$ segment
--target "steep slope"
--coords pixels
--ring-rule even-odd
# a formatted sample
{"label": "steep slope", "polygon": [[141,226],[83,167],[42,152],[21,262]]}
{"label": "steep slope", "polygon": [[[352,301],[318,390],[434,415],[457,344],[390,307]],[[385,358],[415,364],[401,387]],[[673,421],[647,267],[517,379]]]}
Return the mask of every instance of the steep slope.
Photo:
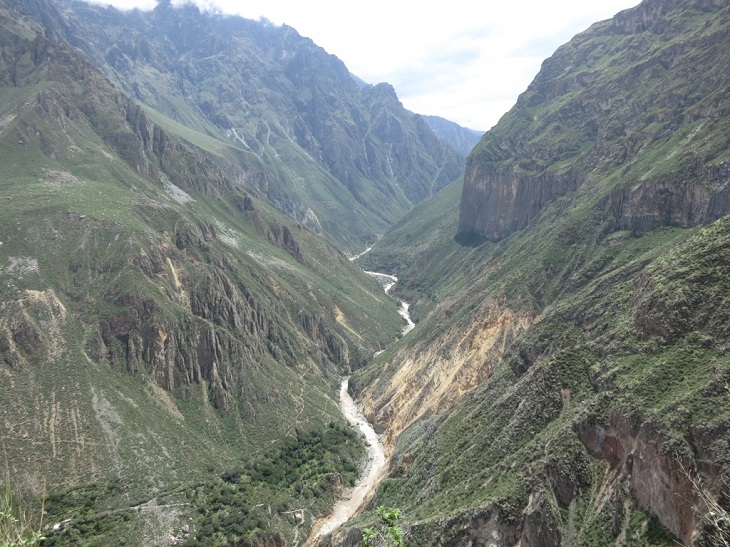
{"label": "steep slope", "polygon": [[[708,526],[705,496],[727,502],[730,401],[727,377],[728,221],[724,194],[728,179],[727,43],[730,15],[726,2],[647,2],[596,25],[556,52],[512,111],[484,137],[469,159],[461,198],[450,187],[414,211],[364,257],[370,266],[398,272],[401,287],[415,305],[416,330],[352,378],[351,384],[392,447],[390,470],[373,503],[400,507],[407,516],[410,537],[415,544],[646,545],[718,545],[717,527]],[[601,108],[601,96],[608,88],[581,82],[575,73],[595,73],[594,82],[613,80],[614,108]],[[626,135],[608,137],[605,128],[621,115],[632,119]],[[560,138],[546,130],[552,112],[560,115]],[[584,61],[565,70],[566,56]],[[428,228],[433,213],[442,216]]]}
{"label": "steep slope", "polygon": [[726,88],[730,82],[729,57],[721,54],[729,33],[723,2],[643,2],[640,14],[633,11],[596,25],[561,48],[546,63],[517,104],[483,140],[470,158],[461,208],[459,230],[497,240],[525,227],[552,200],[579,189],[594,193],[594,207],[606,225],[606,231],[627,230],[642,233],[663,225],[690,226],[710,222],[725,214],[730,206],[727,187],[728,114],[730,101]]}
{"label": "steep slope", "polygon": [[157,112],[156,121],[171,132],[195,143],[204,142],[233,169],[242,165],[251,176],[242,177],[247,186],[310,229],[322,233],[345,250],[357,249],[372,241],[416,203],[433,194],[463,173],[463,159],[434,135],[423,120],[405,111],[389,84],[359,88],[343,63],[288,27],[201,12],[191,4],[175,8],[166,0],[149,12],[124,12],[71,1],[58,2],[59,9],[51,12],[42,0],[32,3],[20,3],[19,10],[37,18],[36,11],[45,14],[50,28],[94,62],[118,87]]}
{"label": "steep slope", "polygon": [[[259,541],[277,532],[281,541],[306,534],[315,515],[326,512],[335,490],[356,476],[363,445],[339,416],[337,397],[339,379],[399,335],[402,322],[395,302],[326,241],[248,193],[211,152],[176,138],[154,122],[138,104],[112,87],[97,68],[5,3],[0,6],[0,193],[3,205],[0,215],[0,405],[3,409],[2,460],[14,486],[27,493],[48,491],[47,518],[66,522],[48,544],[75,544],[79,541],[155,544],[166,541],[184,525],[193,538],[200,531],[221,541]],[[221,521],[219,511],[236,517]]]}

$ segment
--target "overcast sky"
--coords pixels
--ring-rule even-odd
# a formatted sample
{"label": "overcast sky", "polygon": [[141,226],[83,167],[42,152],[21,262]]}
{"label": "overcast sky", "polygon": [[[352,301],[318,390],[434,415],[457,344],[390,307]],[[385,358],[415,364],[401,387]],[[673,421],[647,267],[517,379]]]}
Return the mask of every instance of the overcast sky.
{"label": "overcast sky", "polygon": [[[429,8],[427,3],[401,0],[370,0],[366,2],[348,2],[328,0],[196,0],[198,5],[254,19],[265,18],[276,24],[286,23],[343,61],[353,74],[372,84],[385,81],[391,83],[406,108],[422,114],[437,115],[477,130],[488,130],[512,106],[539,70],[541,62],[572,37],[597,21],[609,18],[619,11],[637,5],[640,0],[490,0],[479,2],[472,0],[450,0]],[[157,4],[154,0],[91,0],[104,5],[111,4],[121,8],[139,7],[147,10]],[[173,0],[173,4],[185,4],[187,0]]]}

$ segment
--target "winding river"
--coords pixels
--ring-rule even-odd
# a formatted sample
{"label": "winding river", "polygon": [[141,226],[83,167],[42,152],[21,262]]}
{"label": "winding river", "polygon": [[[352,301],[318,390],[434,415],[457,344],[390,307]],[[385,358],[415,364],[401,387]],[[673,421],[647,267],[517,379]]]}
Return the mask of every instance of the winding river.
{"label": "winding river", "polygon": [[[395,276],[379,272],[365,271],[365,273],[374,277],[379,280],[383,287],[386,294],[389,293],[390,289],[398,282],[398,278]],[[409,304],[401,299],[401,308],[399,309],[399,313],[407,322],[406,326],[403,328],[402,333],[404,335],[411,331],[415,326],[409,314]]]}
{"label": "winding river", "polygon": [[365,436],[368,455],[367,464],[358,482],[347,497],[337,501],[332,511],[325,519],[320,521],[315,525],[307,545],[313,545],[320,538],[335,531],[352,517],[365,501],[368,495],[378,483],[386,462],[384,447],[372,426],[366,419],[348,392],[349,377],[345,377],[342,382],[340,388],[340,408],[347,421]]}
{"label": "winding river", "polygon": [[[367,464],[358,482],[349,495],[337,501],[330,514],[316,523],[306,545],[314,545],[321,537],[334,532],[351,518],[360,508],[379,482],[386,463],[384,447],[379,436],[364,416],[348,392],[349,377],[345,377],[340,386],[340,409],[347,421],[361,432],[365,438],[368,453]],[[365,272],[380,281],[386,293],[398,282],[397,277],[379,272]],[[400,315],[408,322],[402,331],[403,336],[415,327],[409,313],[409,306],[407,302],[401,301]],[[355,259],[362,255],[350,259]]]}

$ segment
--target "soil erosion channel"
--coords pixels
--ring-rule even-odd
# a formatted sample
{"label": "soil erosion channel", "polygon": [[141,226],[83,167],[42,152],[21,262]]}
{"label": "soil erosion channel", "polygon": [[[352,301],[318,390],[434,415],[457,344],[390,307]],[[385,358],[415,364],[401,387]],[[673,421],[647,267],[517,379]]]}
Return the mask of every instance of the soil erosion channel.
{"label": "soil erosion channel", "polygon": [[[344,377],[340,387],[340,408],[344,416],[352,426],[358,429],[365,436],[368,455],[367,464],[358,482],[347,497],[336,502],[331,513],[315,525],[307,545],[314,545],[318,539],[335,531],[353,516],[378,484],[386,464],[385,451],[378,435],[362,413],[348,392],[349,377]],[[365,272],[375,277],[383,284],[386,294],[397,281],[396,277],[376,272]],[[408,312],[408,304],[402,301],[400,313],[408,323],[401,332],[405,335],[415,326]]]}

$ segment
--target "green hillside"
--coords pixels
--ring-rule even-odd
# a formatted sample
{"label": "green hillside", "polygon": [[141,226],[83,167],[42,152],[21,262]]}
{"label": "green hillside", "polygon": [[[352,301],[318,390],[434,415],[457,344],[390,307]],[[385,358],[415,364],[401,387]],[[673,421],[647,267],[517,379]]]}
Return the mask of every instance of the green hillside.
{"label": "green hillside", "polygon": [[[2,461],[13,488],[28,499],[46,493],[46,523],[65,521],[46,544],[115,543],[122,537],[130,544],[156,544],[186,526],[220,539],[305,536],[315,516],[326,512],[336,489],[356,479],[364,452],[362,443],[345,424],[338,409],[337,390],[340,379],[398,336],[402,323],[395,301],[325,240],[262,201],[234,180],[202,139],[178,140],[163,122],[112,87],[97,69],[66,46],[40,35],[5,6],[0,7],[1,42],[0,91],[0,195],[4,204],[0,218],[0,352],[3,418]],[[238,513],[239,526],[209,514]]]}
{"label": "green hillside", "polygon": [[352,378],[369,417],[385,431],[394,448],[390,472],[372,503],[400,508],[407,517],[408,539],[417,545],[468,545],[490,540],[497,545],[721,545],[728,529],[711,521],[706,499],[727,503],[730,396],[727,365],[728,229],[726,194],[728,151],[727,37],[730,13],[725,4],[648,1],[580,34],[552,56],[514,108],[482,140],[468,160],[462,195],[454,185],[412,212],[363,258],[369,268],[398,272],[400,294],[410,299],[418,325],[410,335]]}

